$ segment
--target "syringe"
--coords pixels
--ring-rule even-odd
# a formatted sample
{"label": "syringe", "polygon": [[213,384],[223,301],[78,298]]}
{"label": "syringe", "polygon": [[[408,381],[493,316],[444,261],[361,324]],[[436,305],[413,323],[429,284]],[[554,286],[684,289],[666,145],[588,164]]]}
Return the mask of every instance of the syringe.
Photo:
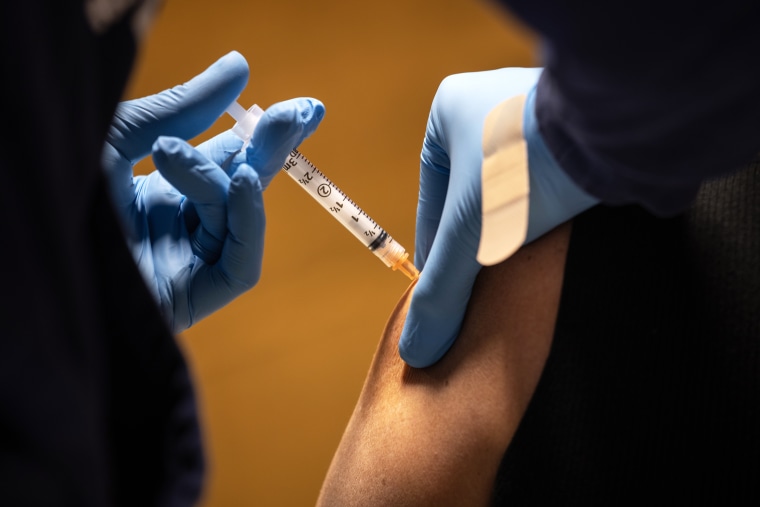
{"label": "syringe", "polygon": [[[285,162],[282,169],[321,205],[334,218],[343,225],[377,257],[387,266],[394,270],[399,270],[412,280],[417,280],[419,272],[409,258],[409,253],[342,191],[298,151],[293,149]],[[242,150],[248,145],[256,125],[264,112],[257,104],[246,110],[238,102],[233,102],[225,111],[236,120],[236,124],[232,127],[232,131],[244,141]]]}

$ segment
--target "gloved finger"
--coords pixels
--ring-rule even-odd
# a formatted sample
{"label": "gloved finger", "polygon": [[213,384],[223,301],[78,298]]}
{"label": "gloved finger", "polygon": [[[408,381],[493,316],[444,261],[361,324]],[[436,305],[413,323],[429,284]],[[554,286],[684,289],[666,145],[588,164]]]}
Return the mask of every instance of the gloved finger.
{"label": "gloved finger", "polygon": [[450,159],[439,135],[440,130],[435,108],[432,108],[421,153],[415,241],[415,266],[419,269],[423,269],[437,232],[443,210],[449,183],[450,169]]}
{"label": "gloved finger", "polygon": [[[197,150],[210,160],[214,162],[224,169],[229,174],[233,174],[239,165],[246,162],[246,155],[240,152],[243,141],[229,129],[207,140],[196,147]],[[234,120],[230,119],[229,128],[234,124]]]}
{"label": "gloved finger", "polygon": [[230,182],[228,175],[216,164],[210,161],[186,142],[180,138],[160,136],[153,145],[153,160],[157,169],[165,179],[186,197],[183,208],[192,202],[193,214],[188,213],[188,219],[197,215],[198,224],[186,222],[190,236],[193,253],[209,264],[215,263],[221,254],[223,242],[227,233],[227,193]]}
{"label": "gloved finger", "polygon": [[248,64],[240,53],[233,51],[222,57],[204,71],[187,82],[153,95],[123,102],[118,106],[108,138],[128,159],[135,160],[146,156],[156,138],[160,135],[179,137],[187,140],[203,132],[219,118],[232,101],[236,99],[245,86],[248,78]]}
{"label": "gloved finger", "polygon": [[[453,242],[447,244],[445,249],[434,246],[431,250],[428,260],[415,287],[399,342],[399,352],[403,360],[413,367],[420,368],[430,366],[436,362],[447,352],[458,336],[475,279],[482,266],[475,261],[473,252],[457,251],[457,243]],[[443,233],[440,229],[438,235]]]}
{"label": "gloved finger", "polygon": [[259,176],[262,188],[266,189],[272,179],[280,170],[290,152],[298,146],[315,131],[324,116],[325,110],[324,105],[319,100],[311,98],[297,98],[277,103],[267,108],[256,127],[250,144],[246,151],[247,162],[255,169]]}
{"label": "gloved finger", "polygon": [[159,135],[175,136],[187,140],[203,132],[216,121],[230,103],[235,100],[245,86],[248,78],[248,64],[240,53],[234,51],[222,57],[200,74],[186,83],[147,97],[122,102],[118,106],[108,133],[102,160],[108,174],[113,196],[118,206],[128,205],[134,197],[131,179],[133,165],[149,154],[153,143]]}
{"label": "gloved finger", "polygon": [[[240,152],[242,147],[243,141],[231,131],[227,130],[219,134],[197,146],[196,150],[203,155],[209,160],[219,165],[228,175],[233,173],[238,166],[245,161],[245,154]],[[183,205],[182,209],[189,227],[197,225],[199,221],[197,214],[191,201],[186,201]]]}
{"label": "gloved finger", "polygon": [[479,132],[472,128],[462,132],[460,124],[439,113],[438,102],[434,101],[427,132],[421,165],[421,201],[418,205],[418,230],[416,236],[416,245],[420,250],[420,258],[426,248],[430,253],[421,262],[424,266],[412,296],[408,313],[399,343],[400,356],[413,367],[426,367],[439,360],[454,342],[459,332],[475,278],[482,266],[475,261],[481,226],[481,183],[479,170],[482,156],[480,150],[460,149],[446,141],[453,134],[468,147],[479,138]]}
{"label": "gloved finger", "polygon": [[262,191],[258,176],[251,167],[241,164],[232,178],[229,189],[228,220],[227,225],[229,232],[225,240],[221,258],[215,265],[202,264],[193,274],[190,290],[193,314],[188,326],[214,312],[254,286],[258,282],[262,266],[265,228],[265,218]]}
{"label": "gloved finger", "polygon": [[219,265],[220,269],[230,278],[230,285],[235,284],[243,291],[248,290],[258,282],[261,271],[266,220],[260,178],[256,171],[246,164],[241,164],[233,175],[229,186],[227,227],[228,231]]}

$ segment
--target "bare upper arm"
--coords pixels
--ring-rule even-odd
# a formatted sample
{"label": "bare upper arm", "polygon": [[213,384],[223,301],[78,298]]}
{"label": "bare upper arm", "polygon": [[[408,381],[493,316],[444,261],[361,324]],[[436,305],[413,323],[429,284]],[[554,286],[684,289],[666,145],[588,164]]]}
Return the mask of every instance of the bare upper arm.
{"label": "bare upper arm", "polygon": [[498,466],[534,391],[550,349],[559,300],[570,228],[567,223],[520,250],[513,256],[499,265],[483,269],[475,285],[461,333],[451,350],[436,365],[423,369],[410,368],[398,356],[397,345],[413,286],[408,289],[389,318],[357,404],[328,471],[318,503],[326,506],[487,505]]}

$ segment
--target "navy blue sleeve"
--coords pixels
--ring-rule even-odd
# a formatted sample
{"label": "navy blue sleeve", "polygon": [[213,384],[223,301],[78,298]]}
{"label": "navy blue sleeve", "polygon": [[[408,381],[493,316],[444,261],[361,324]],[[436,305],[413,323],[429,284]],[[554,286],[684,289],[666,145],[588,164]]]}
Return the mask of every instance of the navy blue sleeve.
{"label": "navy blue sleeve", "polygon": [[[3,270],[0,343],[0,505],[19,507],[115,507],[119,506],[186,507],[196,505],[201,493],[204,466],[201,434],[191,373],[180,348],[162,318],[130,254],[109,198],[100,158],[106,131],[129,75],[137,50],[131,15],[141,2],[134,2],[130,10],[88,9],[85,0],[62,2],[55,0],[0,2],[0,39],[8,75],[0,101],[10,127],[0,138],[0,214],[3,218],[0,264]],[[100,14],[102,23],[93,22],[94,14]]]}
{"label": "navy blue sleeve", "polygon": [[540,35],[545,68],[536,90],[536,114],[544,140],[560,164],[579,186],[608,204],[640,204],[657,215],[666,216],[683,211],[692,201],[701,182],[745,165],[760,149],[760,67],[757,63],[760,41],[755,29],[760,21],[760,1],[728,0],[708,4],[673,0],[646,1],[625,4],[595,0],[564,2],[549,0],[500,0]]}

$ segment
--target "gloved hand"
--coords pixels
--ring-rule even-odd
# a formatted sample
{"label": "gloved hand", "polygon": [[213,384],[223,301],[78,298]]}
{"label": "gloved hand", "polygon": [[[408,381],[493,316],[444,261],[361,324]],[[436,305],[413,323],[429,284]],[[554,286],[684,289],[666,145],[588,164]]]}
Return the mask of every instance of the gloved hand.
{"label": "gloved hand", "polygon": [[[286,156],[317,128],[324,114],[324,106],[318,100],[303,98],[281,102],[268,108],[257,126],[252,141],[244,152],[239,152],[243,142],[228,130],[195,149],[185,141],[204,131],[222,115],[229,104],[236,99],[247,82],[248,66],[241,54],[232,51],[189,82],[154,95],[121,103],[116,112],[104,147],[103,161],[115,206],[120,216],[132,254],[171,328],[177,333],[225,305],[258,283],[262,262],[265,221],[262,192],[284,163]],[[133,176],[133,165],[151,153],[157,170],[146,176]]]}
{"label": "gloved hand", "polygon": [[476,259],[481,232],[482,216],[481,165],[483,160],[482,145],[484,119],[493,108],[508,98],[528,93],[522,123],[527,144],[530,190],[526,244],[595,204],[597,200],[579,189],[562,171],[542,140],[535,121],[534,100],[535,85],[543,69],[505,68],[499,70],[461,74],[447,77],[440,85],[432,105],[421,155],[420,181],[415,248],[415,265],[422,271],[413,294],[399,344],[400,355],[412,367],[426,367],[438,361],[452,345],[458,335],[474,282],[481,266]]}

